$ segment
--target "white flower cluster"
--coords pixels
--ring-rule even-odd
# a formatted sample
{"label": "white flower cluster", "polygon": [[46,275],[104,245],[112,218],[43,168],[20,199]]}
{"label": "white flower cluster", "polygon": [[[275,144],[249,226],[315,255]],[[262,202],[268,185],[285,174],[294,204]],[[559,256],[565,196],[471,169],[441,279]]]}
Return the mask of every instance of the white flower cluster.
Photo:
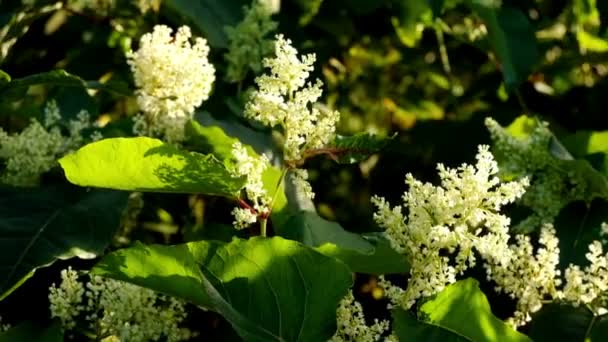
{"label": "white flower cluster", "polygon": [[604,254],[601,243],[597,240],[591,243],[586,257],[590,264],[583,269],[577,265],[571,264],[565,269],[563,281],[558,267],[559,259],[558,239],[554,229],[550,224],[546,224],[541,231],[537,253],[533,256],[533,248],[529,238],[521,235],[516,236],[517,244],[509,247],[512,252],[511,261],[506,265],[486,265],[489,277],[497,283],[497,290],[508,294],[517,301],[517,310],[509,322],[515,326],[523,325],[531,320],[531,314],[541,309],[544,302],[557,301],[575,306],[584,305],[592,310],[595,315],[600,315],[608,313],[608,253]]}
{"label": "white flower cluster", "polygon": [[[551,223],[542,224],[536,252],[529,236],[515,235],[515,244],[509,244],[509,218],[499,213],[501,206],[512,202],[521,197],[528,185],[527,178],[502,184],[496,176],[499,170],[495,161],[486,146],[480,146],[475,167],[466,164],[456,169],[450,169],[438,164],[441,186],[420,182],[408,174],[405,179],[410,188],[403,196],[404,206],[391,207],[384,199],[375,197],[371,200],[379,208],[373,217],[384,230],[393,249],[408,256],[410,261],[410,278],[406,289],[398,288],[382,278],[380,283],[391,302],[408,310],[420,297],[428,297],[440,291],[448,284],[456,281],[456,276],[477,263],[474,251],[481,256],[488,280],[496,282],[496,290],[507,294],[517,301],[515,315],[508,321],[516,327],[530,322],[531,314],[539,310],[545,302],[554,301],[590,307],[597,315],[608,312],[608,254],[603,252],[601,242],[595,241],[589,245],[589,253],[585,254],[590,264],[583,269],[576,265],[568,265],[562,280],[559,268],[559,240]],[[601,233],[608,231],[608,224],[602,224]],[[407,215],[402,214],[402,209],[407,209]]]}
{"label": "white flower cluster", "polygon": [[562,166],[563,161],[552,156],[549,151],[549,147],[552,137],[546,122],[538,122],[527,119],[532,126],[528,128],[530,134],[526,137],[515,137],[491,118],[487,118],[485,122],[493,141],[493,151],[504,158],[501,158],[501,175],[506,178],[525,176],[532,180],[532,184],[521,199],[521,203],[531,209],[533,213],[514,227],[517,231],[526,232],[534,231],[544,223],[552,223],[559,213],[569,202],[585,199],[584,195],[586,191],[584,183],[578,179],[576,173],[571,172],[567,166]]}
{"label": "white flower cluster", "polygon": [[208,59],[209,48],[205,39],[198,37],[194,39],[194,44],[191,44],[190,39],[192,35],[189,27],[183,26],[178,29],[174,36],[172,28],[162,25],[156,25],[151,33],[144,34],[141,38],[138,51],[127,53],[127,62],[131,68],[137,88],[136,92],[138,105],[143,113],[136,117],[134,129],[135,133],[141,135],[157,135],[164,136],[168,141],[178,142],[184,139],[184,125],[192,116],[196,107],[200,106],[209,97],[215,77],[215,69]]}
{"label": "white flower cluster", "polygon": [[487,146],[480,146],[475,166],[463,165],[456,169],[447,168],[439,163],[438,168],[441,181],[440,186],[420,182],[410,174],[406,175],[406,182],[410,187],[403,197],[404,206],[408,212],[404,215],[400,206],[392,208],[383,198],[375,197],[371,199],[378,209],[374,216],[375,221],[386,230],[385,234],[395,250],[408,256],[410,261],[410,275],[407,290],[395,289],[386,280],[381,283],[394,303],[408,310],[420,297],[429,297],[441,291],[447,285],[456,281],[456,276],[476,264],[475,250],[485,261],[502,264],[508,262],[509,218],[499,213],[502,206],[512,202],[522,196],[528,183],[527,179],[502,184],[496,176],[498,168]]}
{"label": "white flower cluster", "polygon": [[251,201],[252,206],[248,208],[244,208],[238,207],[233,209],[232,213],[235,219],[233,223],[237,229],[243,229],[256,222],[259,215],[263,215],[268,213],[270,200],[266,191],[262,180],[262,176],[269,163],[268,159],[263,155],[260,157],[250,155],[246,147],[239,142],[234,142],[232,152],[232,157],[234,164],[229,167],[230,171],[237,176],[246,176],[246,183],[244,187],[247,198]]}
{"label": "white flower cluster", "polygon": [[56,317],[60,319],[63,327],[67,330],[73,329],[76,325],[75,319],[85,308],[82,303],[82,299],[85,292],[84,285],[78,281],[78,274],[70,268],[61,271],[61,277],[62,281],[59,287],[55,287],[54,283],[49,289],[49,298],[51,315],[54,319]]}
{"label": "white flower cluster", "polygon": [[263,65],[270,69],[270,73],[256,78],[258,89],[253,92],[250,100],[245,107],[245,116],[271,127],[279,126],[283,130],[284,140],[284,157],[286,161],[296,161],[301,159],[305,150],[323,147],[335,137],[335,127],[339,119],[339,113],[335,111],[321,111],[315,104],[322,94],[322,83],[319,79],[314,84],[306,83],[316,58],[314,54],[308,54],[299,59],[297,50],[292,47],[290,40],[286,39],[281,35],[277,35],[275,45],[276,58],[264,58]]}
{"label": "white flower cluster", "polygon": [[511,253],[509,262],[504,264],[495,264],[489,263],[485,264],[488,280],[493,280],[497,283],[496,290],[508,294],[517,301],[516,313],[509,321],[513,326],[525,325],[531,318],[530,314],[540,310],[544,301],[550,298],[560,298],[562,294],[557,290],[561,283],[558,267],[559,261],[559,240],[555,235],[555,231],[551,224],[547,224],[542,227],[539,240],[539,247],[535,255],[529,236],[523,235],[515,235],[516,243],[508,247]]}
{"label": "white flower cluster", "polygon": [[179,327],[186,315],[183,303],[171,297],[160,295],[154,291],[120,281],[93,276],[85,285],[78,281],[78,276],[76,272],[69,268],[61,272],[62,283],[57,288],[54,283],[50,288],[49,298],[52,317],[56,317],[60,319],[65,330],[69,330],[75,327],[78,319],[84,315],[84,319],[98,336],[115,336],[122,341],[149,341],[164,338],[168,341],[180,341],[190,339],[193,335],[189,330]]}
{"label": "white flower cluster", "polygon": [[57,159],[84,144],[85,139],[82,135],[82,131],[92,127],[88,112],[82,110],[74,120],[70,120],[67,124],[67,136],[62,135],[61,116],[58,106],[54,101],[50,101],[45,108],[45,118],[44,123],[32,118],[30,125],[18,134],[9,134],[0,128],[0,159],[5,161],[5,167],[0,176],[0,182],[16,186],[34,186],[39,183],[41,175],[55,166]]}
{"label": "white flower cluster", "polygon": [[602,244],[598,241],[594,241],[589,246],[589,251],[586,255],[586,259],[591,263],[582,270],[579,265],[570,265],[565,271],[565,285],[561,296],[564,300],[569,302],[576,306],[583,304],[593,309],[594,313],[598,315],[608,313],[608,253],[604,254]]}
{"label": "white flower cluster", "polygon": [[244,7],[244,19],[235,27],[227,27],[225,30],[230,42],[228,51],[225,55],[228,65],[226,72],[226,79],[230,82],[241,82],[244,78],[250,69],[255,75],[262,71],[262,59],[273,51],[274,45],[272,40],[266,38],[270,32],[276,30],[278,24],[271,19],[271,10],[269,6],[266,2],[259,0],[254,0],[251,7]]}
{"label": "white flower cluster", "polygon": [[381,321],[375,319],[373,325],[367,326],[361,304],[356,301],[351,290],[340,302],[337,311],[337,330],[335,334],[328,342],[348,342],[352,341],[361,342],[371,342],[380,341],[384,333],[388,331],[389,327],[389,322],[385,320]]}

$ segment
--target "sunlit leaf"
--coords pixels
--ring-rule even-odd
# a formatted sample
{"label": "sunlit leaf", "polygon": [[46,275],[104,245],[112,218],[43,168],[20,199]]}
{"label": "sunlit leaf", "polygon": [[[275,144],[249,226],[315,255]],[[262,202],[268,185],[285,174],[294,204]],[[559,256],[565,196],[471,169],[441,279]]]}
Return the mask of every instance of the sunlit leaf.
{"label": "sunlit leaf", "polygon": [[224,164],[212,155],[206,155],[182,150],[170,144],[166,144],[159,140],[145,137],[136,138],[119,138],[105,139],[85,146],[73,153],[66,156],[59,160],[68,180],[77,185],[135,191],[186,193],[198,193],[230,197],[235,197],[244,185],[244,179],[240,177],[235,177],[225,168]]}
{"label": "sunlit leaf", "polygon": [[243,339],[250,341],[324,341],[330,338],[336,329],[335,312],[338,303],[352,283],[350,270],[341,262],[323,255],[296,242],[277,237],[269,238],[256,237],[248,240],[235,239],[229,243],[202,241],[173,246],[145,245],[139,244],[127,249],[120,250],[105,256],[93,270],[93,273],[126,281],[176,296],[220,313],[228,320]]}
{"label": "sunlit leaf", "polygon": [[397,336],[401,339],[406,340],[414,337],[418,340],[433,341],[460,341],[487,342],[532,341],[527,336],[520,333],[493,315],[487,298],[479,288],[478,283],[474,278],[459,281],[447,287],[441,292],[421,306],[418,311],[418,322],[413,322],[411,315],[398,309],[394,316]]}

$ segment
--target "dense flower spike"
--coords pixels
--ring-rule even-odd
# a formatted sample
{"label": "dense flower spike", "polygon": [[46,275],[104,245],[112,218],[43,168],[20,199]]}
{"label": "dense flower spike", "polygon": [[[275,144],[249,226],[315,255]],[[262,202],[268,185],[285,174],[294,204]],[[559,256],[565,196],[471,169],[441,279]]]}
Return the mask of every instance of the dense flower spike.
{"label": "dense flower spike", "polygon": [[58,317],[61,321],[64,329],[69,330],[76,326],[76,322],[84,316],[84,320],[89,323],[91,329],[101,336],[116,336],[122,341],[146,341],[157,340],[164,337],[169,341],[180,341],[189,339],[194,335],[187,329],[181,328],[180,324],[186,318],[186,314],[183,303],[171,297],[160,295],[151,290],[134,285],[115,280],[93,276],[85,285],[78,281],[78,274],[70,268],[61,272],[62,281],[59,287],[51,285],[49,297],[52,317]]}
{"label": "dense flower spike", "polygon": [[411,265],[409,282],[406,290],[393,289],[386,281],[382,283],[393,302],[407,309],[411,307],[418,298],[430,296],[439,292],[447,285],[456,281],[456,275],[477,264],[474,249],[486,260],[501,263],[508,262],[509,258],[507,243],[509,238],[508,229],[510,222],[509,218],[499,213],[501,206],[512,202],[522,196],[528,183],[527,179],[501,184],[496,176],[498,168],[487,146],[479,146],[476,166],[464,165],[456,169],[447,168],[440,164],[437,166],[442,185],[436,186],[418,181],[410,174],[406,175],[406,182],[410,188],[403,196],[404,206],[407,210],[407,215],[403,214],[400,207],[391,208],[383,198],[375,197],[371,200],[379,210],[373,215],[376,222],[386,230],[385,234],[394,249],[409,256]]}
{"label": "dense flower spike", "polygon": [[250,70],[255,74],[261,73],[262,67],[262,59],[272,53],[274,46],[272,39],[267,38],[268,34],[276,30],[278,23],[271,19],[271,10],[265,1],[255,0],[250,7],[245,7],[244,10],[245,15],[243,21],[234,27],[227,27],[226,32],[230,42],[228,52],[224,55],[228,63],[226,74],[226,79],[230,82],[238,82],[242,81]]}
{"label": "dense flower spike", "polygon": [[61,271],[61,285],[58,287],[53,283],[49,290],[49,297],[51,317],[60,319],[63,327],[67,330],[73,329],[76,325],[76,318],[85,308],[83,304],[83,296],[85,292],[83,284],[78,281],[78,274],[70,268]]}
{"label": "dense flower spike", "polygon": [[559,277],[560,273],[558,269],[559,259],[558,239],[555,235],[555,231],[550,224],[546,224],[541,231],[539,242],[540,246],[535,255],[529,237],[524,235],[515,235],[516,243],[509,246],[511,256],[509,262],[501,264],[486,263],[485,267],[489,279],[497,283],[496,290],[508,294],[517,301],[517,310],[509,322],[516,326],[526,324],[531,318],[530,314],[539,310],[542,306],[544,300],[560,297],[558,288],[561,283]]}
{"label": "dense flower spike", "polygon": [[337,311],[337,330],[335,334],[328,342],[345,342],[349,341],[364,342],[371,342],[380,341],[384,333],[388,331],[389,327],[389,322],[384,320],[382,321],[374,320],[374,324],[369,327],[366,323],[362,307],[360,303],[356,301],[351,290],[340,302]]}
{"label": "dense flower spike", "polygon": [[[57,159],[71,151],[78,148],[85,143],[85,138],[81,135],[84,130],[92,127],[89,118],[89,114],[85,111],[81,111],[74,120],[70,120],[67,124],[67,135],[62,134],[61,125],[61,114],[55,102],[50,101],[45,108],[45,118],[43,123],[33,118],[31,124],[18,134],[8,134],[0,128],[0,159],[5,161],[6,165],[0,177],[0,182],[17,186],[34,186],[39,183],[41,175],[55,166]],[[94,136],[100,137],[98,131]]]}
{"label": "dense flower spike", "polygon": [[137,102],[143,114],[135,119],[136,124],[134,128],[136,134],[145,135],[164,135],[168,141],[178,141],[183,140],[185,122],[192,117],[195,109],[208,99],[215,77],[215,69],[207,59],[209,48],[205,39],[199,37],[194,39],[194,45],[190,41],[192,35],[189,27],[183,26],[178,29],[174,36],[171,28],[163,25],[156,25],[152,33],[145,34],[141,37],[139,50],[127,54],[128,63],[131,68],[137,88]]}
{"label": "dense flower spike", "polygon": [[233,223],[237,229],[243,229],[256,222],[258,215],[267,213],[269,210],[268,206],[271,201],[264,187],[262,176],[269,163],[268,159],[264,156],[258,157],[252,157],[247,150],[247,148],[237,141],[233,146],[232,153],[234,164],[230,166],[232,173],[238,176],[245,176],[247,179],[244,189],[248,199],[253,203],[251,208],[235,208],[232,212],[235,219]]}
{"label": "dense flower spike", "polygon": [[565,272],[565,285],[563,289],[563,299],[571,303],[576,306],[581,305],[586,305],[593,310],[595,314],[599,315],[608,312],[608,253],[604,254],[602,244],[598,241],[594,241],[589,246],[589,252],[585,255],[590,264],[582,270],[576,265],[570,265]]}
{"label": "dense flower spike", "polygon": [[315,84],[306,83],[316,58],[314,54],[308,54],[299,59],[297,50],[291,46],[291,41],[277,34],[275,45],[275,58],[266,58],[263,62],[264,66],[270,69],[270,73],[255,79],[259,89],[255,90],[245,108],[245,115],[270,127],[279,126],[283,129],[284,139],[284,157],[286,161],[293,161],[301,159],[305,150],[323,147],[335,137],[335,127],[339,119],[339,113],[335,111],[322,111],[315,105],[322,93],[322,82],[318,79]]}
{"label": "dense flower spike", "polygon": [[548,149],[552,138],[547,122],[536,122],[526,118],[532,126],[528,128],[529,132],[527,137],[515,137],[491,118],[487,118],[485,122],[493,141],[493,151],[504,158],[501,158],[501,175],[506,178],[514,176],[520,177],[525,176],[534,181],[521,200],[522,204],[532,209],[533,213],[515,227],[516,231],[527,232],[533,231],[545,223],[552,223],[562,208],[570,202],[578,200],[584,200],[586,191],[584,182],[577,178],[577,174],[569,171],[569,167],[561,165],[565,162],[552,156]]}

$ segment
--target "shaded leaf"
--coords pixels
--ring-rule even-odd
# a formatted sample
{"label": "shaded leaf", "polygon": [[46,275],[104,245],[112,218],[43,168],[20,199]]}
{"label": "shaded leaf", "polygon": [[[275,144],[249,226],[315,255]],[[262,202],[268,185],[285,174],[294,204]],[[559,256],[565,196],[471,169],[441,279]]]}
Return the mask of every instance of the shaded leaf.
{"label": "shaded leaf", "polygon": [[434,17],[439,17],[442,13],[445,2],[445,0],[427,0],[428,5],[431,9]]}
{"label": "shaded leaf", "polygon": [[244,179],[240,177],[235,177],[227,170],[223,164],[212,155],[205,155],[194,152],[184,151],[170,144],[166,144],[159,140],[145,137],[136,138],[118,138],[106,139],[89,144],[59,160],[69,181],[77,185],[109,188],[122,190],[160,192],[187,193],[198,193],[230,197],[235,197],[244,185]]}
{"label": "shaded leaf", "polygon": [[242,19],[242,7],[250,4],[244,0],[228,1],[204,0],[165,0],[163,5],[181,16],[188,22],[192,24],[201,32],[203,32],[205,37],[209,42],[212,47],[226,47],[228,44],[228,39],[224,30],[225,26],[234,26]]}
{"label": "shaded leaf", "polygon": [[59,322],[55,322],[48,326],[44,326],[31,322],[24,322],[4,332],[0,332],[0,341],[7,342],[21,342],[26,341],[49,342],[64,342],[64,334]]}
{"label": "shaded leaf", "polygon": [[318,247],[326,243],[330,243],[338,245],[342,248],[348,249],[363,254],[372,254],[374,250],[374,246],[359,235],[345,230],[338,223],[326,220],[314,212],[306,211],[300,211],[291,217],[283,227],[279,227],[274,231],[279,235],[289,239],[301,242],[306,245],[313,247]]}
{"label": "shaded leaf", "polygon": [[536,342],[562,341],[585,342],[596,342],[605,341],[608,337],[608,316],[594,317],[592,313],[586,308],[582,306],[576,308],[568,305],[558,304],[550,304],[544,305],[540,311],[534,315],[532,320],[529,324],[529,336]]}
{"label": "shaded leaf", "polygon": [[539,59],[539,54],[534,30],[524,13],[512,8],[499,8],[500,1],[486,0],[468,0],[467,2],[472,9],[485,23],[488,28],[488,39],[500,63],[507,91],[515,88],[526,79],[535,66]]}
{"label": "shaded leaf", "polygon": [[342,247],[343,244],[325,243],[315,249],[326,255],[334,257],[346,263],[353,272],[372,274],[378,274],[407,273],[409,270],[409,263],[404,255],[398,253],[391,248],[389,241],[378,233],[369,233],[361,236],[374,247],[373,253],[369,254],[363,253]]}
{"label": "shaded leaf", "polygon": [[66,259],[74,257],[87,258],[97,257],[110,243],[114,233],[119,226],[121,216],[127,202],[128,193],[101,190],[89,191],[71,187],[53,187],[36,189],[8,188],[0,188],[0,299],[4,298],[31,276],[37,268],[47,266],[58,259]]}
{"label": "shaded leaf", "polygon": [[68,87],[80,87],[90,89],[97,89],[119,94],[117,95],[129,96],[131,93],[125,93],[123,89],[115,88],[96,81],[86,81],[77,76],[70,74],[64,70],[59,69],[37,74],[31,75],[18,79],[14,79],[9,82],[0,83],[0,98],[4,101],[15,101],[23,98],[29,87],[33,85],[37,85],[41,84],[48,85]]}
{"label": "shaded leaf", "polygon": [[174,246],[146,245],[138,244],[131,248],[120,250],[105,256],[93,270],[93,273],[126,281],[179,297],[218,312],[230,322],[241,337],[248,341],[324,341],[332,336],[336,329],[335,311],[339,301],[346,293],[352,282],[350,271],[344,264],[295,242],[278,237],[268,238],[257,237],[247,240],[234,239],[231,243],[200,241]]}

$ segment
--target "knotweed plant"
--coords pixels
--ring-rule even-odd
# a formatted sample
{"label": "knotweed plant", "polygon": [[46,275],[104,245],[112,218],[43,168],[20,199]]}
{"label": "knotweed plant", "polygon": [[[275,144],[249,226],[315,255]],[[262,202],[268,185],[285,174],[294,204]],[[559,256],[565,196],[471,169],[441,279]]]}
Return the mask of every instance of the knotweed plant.
{"label": "knotweed plant", "polygon": [[[524,108],[554,108],[554,98],[569,106],[547,121],[565,124],[576,111],[576,127],[591,127],[602,118],[584,119],[602,93],[590,83],[608,76],[605,6],[598,1],[576,1],[556,9],[548,2],[463,1],[457,7],[440,1],[347,2],[252,0],[245,8],[230,1],[194,0],[80,0],[50,1],[27,0],[2,3],[0,30],[0,312],[0,341],[177,341],[200,340],[373,342],[420,341],[438,339],[478,342],[524,342],[532,340],[604,341],[608,339],[608,229],[606,209],[608,198],[608,132],[576,131],[565,125],[551,132],[546,122],[524,115],[505,128],[489,117],[485,122],[493,144],[479,146],[474,160],[460,165],[443,165],[439,157],[448,149],[452,160],[459,160],[466,134],[461,123],[485,108],[499,111],[504,119]],[[459,56],[481,31],[484,41],[474,59],[479,68],[471,70],[471,59]],[[401,167],[408,169],[403,196],[392,175]],[[339,120],[356,135],[346,136],[337,127]],[[586,101],[566,101],[574,90]],[[452,129],[449,136],[431,128],[438,125]],[[525,103],[540,98],[543,105]],[[435,38],[439,46],[428,50]],[[504,86],[495,91],[502,76]]]}

